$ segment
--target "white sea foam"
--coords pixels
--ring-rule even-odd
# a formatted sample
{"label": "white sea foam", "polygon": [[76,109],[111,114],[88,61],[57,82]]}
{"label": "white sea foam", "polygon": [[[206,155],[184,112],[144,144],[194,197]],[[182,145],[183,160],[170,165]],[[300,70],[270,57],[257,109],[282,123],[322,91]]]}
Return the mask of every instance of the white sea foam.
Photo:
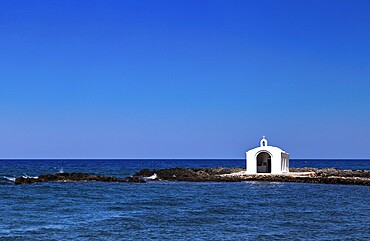
{"label": "white sea foam", "polygon": [[60,168],[59,173],[64,173],[64,172],[63,168]]}
{"label": "white sea foam", "polygon": [[154,173],[154,174],[148,177],[144,177],[145,180],[154,180],[158,178],[156,173]]}
{"label": "white sea foam", "polygon": [[3,176],[3,178],[10,181],[15,182],[16,178],[15,177],[11,177]]}
{"label": "white sea foam", "polygon": [[36,176],[30,176],[26,174],[25,174],[21,177],[26,178],[30,178],[37,179],[40,177]]}

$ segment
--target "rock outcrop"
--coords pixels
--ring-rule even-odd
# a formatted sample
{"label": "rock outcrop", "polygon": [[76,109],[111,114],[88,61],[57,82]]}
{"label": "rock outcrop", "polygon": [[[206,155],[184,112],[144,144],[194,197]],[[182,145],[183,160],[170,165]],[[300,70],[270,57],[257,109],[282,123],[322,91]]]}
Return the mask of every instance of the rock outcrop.
{"label": "rock outcrop", "polygon": [[85,173],[58,173],[54,174],[49,174],[41,175],[37,178],[19,177],[15,179],[15,184],[26,184],[46,182],[85,182],[89,181],[108,182],[145,182],[144,178],[138,177],[128,177],[123,179],[121,178],[106,176],[96,175],[92,175]]}
{"label": "rock outcrop", "polygon": [[[244,169],[236,168],[171,168],[155,170],[144,169],[138,172],[131,177],[121,178],[97,175],[90,175],[86,173],[62,173],[41,175],[37,178],[18,177],[15,181],[16,184],[27,184],[45,182],[81,182],[88,181],[111,182],[135,182],[160,181],[176,181],[199,182],[231,182],[254,181],[279,182],[296,182],[315,183],[338,184],[363,185],[370,186],[370,171],[366,170],[340,170],[332,168],[317,169],[315,168],[290,168],[290,174],[280,175],[249,175],[243,174]],[[309,173],[309,175],[300,176],[299,173]],[[233,175],[238,173],[238,175]]]}
{"label": "rock outcrop", "polygon": [[[290,168],[291,174],[279,175],[223,175],[226,174],[237,173],[245,170],[244,169],[216,168],[169,168],[171,169],[149,170],[145,169],[135,174],[134,177],[141,177],[157,174],[158,180],[169,181],[179,181],[202,182],[230,182],[253,181],[282,182],[298,182],[315,183],[338,184],[365,185],[370,187],[370,171],[364,170],[340,170],[332,168],[316,169],[318,168]],[[312,173],[309,175],[303,176],[293,175],[299,173]]]}

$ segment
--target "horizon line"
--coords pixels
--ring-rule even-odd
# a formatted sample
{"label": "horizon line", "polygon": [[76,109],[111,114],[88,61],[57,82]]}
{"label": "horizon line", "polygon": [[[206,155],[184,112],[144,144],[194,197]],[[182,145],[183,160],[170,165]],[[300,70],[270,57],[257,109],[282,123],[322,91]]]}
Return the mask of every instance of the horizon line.
{"label": "horizon line", "polygon": [[[0,158],[0,160],[244,160],[247,158]],[[290,158],[290,160],[341,160],[370,160],[370,158]]]}

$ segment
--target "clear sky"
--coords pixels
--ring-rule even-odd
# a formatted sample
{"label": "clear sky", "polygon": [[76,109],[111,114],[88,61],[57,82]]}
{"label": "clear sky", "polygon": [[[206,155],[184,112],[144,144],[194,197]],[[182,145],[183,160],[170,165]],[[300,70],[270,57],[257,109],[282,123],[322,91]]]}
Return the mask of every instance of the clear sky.
{"label": "clear sky", "polygon": [[123,1],[95,0],[33,1],[1,0],[0,8],[0,158],[244,158],[245,151],[258,145],[262,135],[266,135],[269,144],[278,146],[291,153],[291,158],[370,158],[370,1],[295,0],[289,1],[185,0],[127,0]]}

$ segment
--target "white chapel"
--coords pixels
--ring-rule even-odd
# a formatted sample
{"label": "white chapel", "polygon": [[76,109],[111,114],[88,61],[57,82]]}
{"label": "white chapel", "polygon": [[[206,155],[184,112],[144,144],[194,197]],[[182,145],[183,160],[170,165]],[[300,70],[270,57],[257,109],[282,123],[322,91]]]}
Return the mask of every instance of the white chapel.
{"label": "white chapel", "polygon": [[246,152],[246,173],[250,174],[266,173],[277,174],[289,173],[289,153],[288,153],[277,147],[272,146],[268,146],[268,142],[264,135],[260,142],[260,146],[250,150]]}

